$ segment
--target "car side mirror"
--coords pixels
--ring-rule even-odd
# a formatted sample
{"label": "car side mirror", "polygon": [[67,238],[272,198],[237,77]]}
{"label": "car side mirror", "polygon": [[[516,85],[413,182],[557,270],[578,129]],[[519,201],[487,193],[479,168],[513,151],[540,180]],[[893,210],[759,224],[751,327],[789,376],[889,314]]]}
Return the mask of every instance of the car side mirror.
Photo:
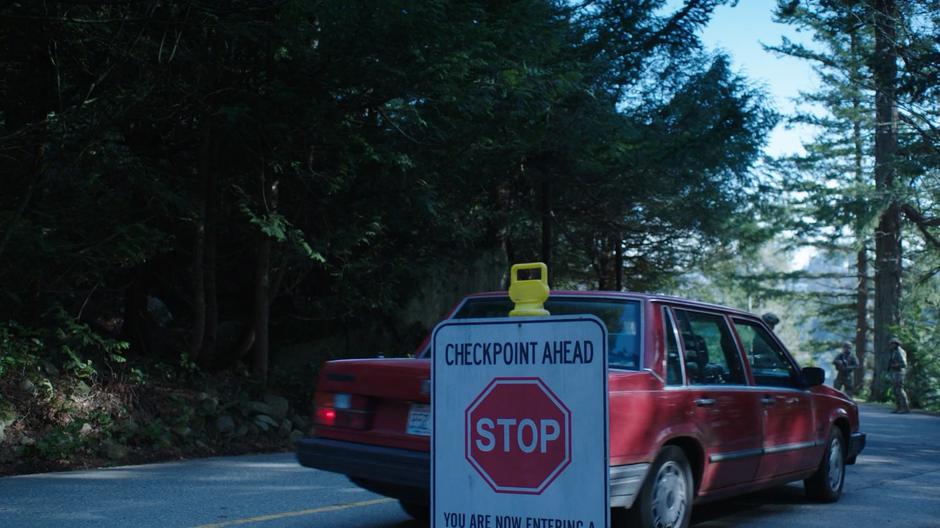
{"label": "car side mirror", "polygon": [[803,367],[802,372],[803,378],[806,386],[811,387],[823,385],[825,381],[825,370],[818,367]]}

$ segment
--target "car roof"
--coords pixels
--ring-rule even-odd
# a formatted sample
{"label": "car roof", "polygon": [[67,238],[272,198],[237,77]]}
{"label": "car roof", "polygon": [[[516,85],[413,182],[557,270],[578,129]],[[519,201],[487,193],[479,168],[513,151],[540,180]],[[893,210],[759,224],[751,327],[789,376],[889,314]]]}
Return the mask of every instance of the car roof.
{"label": "car roof", "polygon": [[[646,300],[654,302],[675,303],[690,307],[717,310],[731,314],[751,318],[758,318],[757,315],[738,309],[722,305],[662,294],[631,292],[580,290],[552,290],[549,297],[580,297],[603,298],[615,298],[639,300]],[[508,297],[508,291],[489,291],[470,294],[467,299],[478,298]]]}

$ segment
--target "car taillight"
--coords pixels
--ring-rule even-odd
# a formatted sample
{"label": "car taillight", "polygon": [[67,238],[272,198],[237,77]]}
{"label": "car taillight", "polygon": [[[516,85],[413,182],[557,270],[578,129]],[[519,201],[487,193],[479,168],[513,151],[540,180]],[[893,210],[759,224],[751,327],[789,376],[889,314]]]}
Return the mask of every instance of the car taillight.
{"label": "car taillight", "polygon": [[322,425],[333,426],[335,423],[336,413],[335,409],[326,407],[317,407],[316,410],[315,423]]}
{"label": "car taillight", "polygon": [[337,393],[317,392],[314,401],[315,406],[314,421],[318,425],[364,430],[369,428],[371,424],[372,412],[370,399],[364,396],[345,393]]}

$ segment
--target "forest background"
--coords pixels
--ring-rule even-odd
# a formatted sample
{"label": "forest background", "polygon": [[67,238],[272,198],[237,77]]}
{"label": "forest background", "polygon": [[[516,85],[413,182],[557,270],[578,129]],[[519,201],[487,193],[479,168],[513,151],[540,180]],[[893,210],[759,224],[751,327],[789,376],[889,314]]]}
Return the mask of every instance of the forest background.
{"label": "forest background", "polygon": [[[773,16],[811,36],[810,43],[768,42],[773,52],[808,61],[823,80],[795,114],[776,110],[763,89],[732,69],[728,56],[704,46],[699,35],[723,0],[474,1],[134,0],[4,1],[0,13],[0,473],[282,447],[304,433],[317,365],[334,358],[410,355],[439,317],[467,292],[504,287],[510,262],[546,261],[554,288],[659,291],[783,314],[782,336],[805,362],[827,363],[825,352],[850,337],[863,364],[856,385],[871,400],[885,400],[886,341],[896,334],[911,356],[909,378],[915,405],[939,405],[940,210],[940,3],[891,0],[781,1]],[[815,135],[799,155],[763,156],[769,132],[780,122],[809,126]],[[807,269],[792,269],[791,254],[812,247],[815,260]]]}

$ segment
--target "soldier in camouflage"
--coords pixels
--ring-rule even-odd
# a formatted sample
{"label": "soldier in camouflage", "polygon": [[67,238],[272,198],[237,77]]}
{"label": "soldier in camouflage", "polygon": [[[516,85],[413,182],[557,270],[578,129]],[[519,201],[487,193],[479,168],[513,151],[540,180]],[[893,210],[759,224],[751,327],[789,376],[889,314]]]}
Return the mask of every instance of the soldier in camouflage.
{"label": "soldier in camouflage", "polygon": [[851,353],[852,343],[846,340],[842,344],[842,350],[836,357],[833,362],[837,372],[837,375],[834,384],[834,389],[841,390],[851,397],[853,396],[853,371],[858,368],[858,363],[856,357]]}
{"label": "soldier in camouflage", "polygon": [[906,351],[900,346],[900,342],[898,338],[893,338],[889,341],[890,353],[888,368],[888,374],[893,386],[893,390],[896,400],[896,409],[891,412],[898,413],[910,413],[908,399],[904,387],[905,370],[907,366],[907,360]]}

